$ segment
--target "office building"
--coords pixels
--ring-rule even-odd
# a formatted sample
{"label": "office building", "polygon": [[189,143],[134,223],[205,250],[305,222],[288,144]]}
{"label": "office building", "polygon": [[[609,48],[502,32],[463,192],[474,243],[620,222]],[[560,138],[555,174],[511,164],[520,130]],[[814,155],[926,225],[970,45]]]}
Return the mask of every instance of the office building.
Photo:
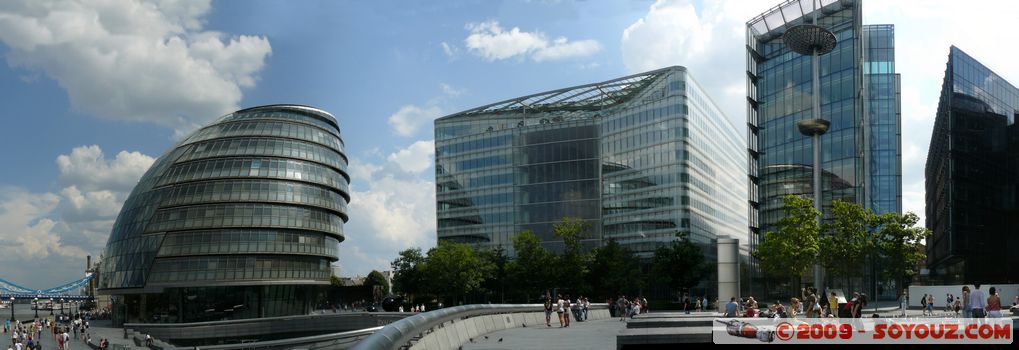
{"label": "office building", "polygon": [[[834,200],[858,203],[878,213],[901,212],[901,148],[899,100],[899,76],[895,72],[894,45],[894,27],[890,25],[862,25],[862,0],[818,0],[788,0],[751,20],[746,25],[747,115],[749,155],[749,233],[753,250],[767,231],[772,231],[783,214],[783,197],[790,194],[812,197],[813,146],[810,138],[800,134],[796,125],[797,121],[813,118],[811,57],[791,51],[782,39],[785,31],[794,26],[810,22],[816,8],[819,25],[833,32],[838,42],[833,52],[820,56],[820,117],[831,122],[830,129],[821,137],[822,209],[826,218]],[[894,281],[879,280],[868,270],[857,285],[866,284],[865,291],[879,298],[895,298]],[[760,288],[767,281],[753,263],[753,287]],[[827,281],[833,286],[838,286],[839,281]]]}
{"label": "office building", "polygon": [[611,239],[649,259],[657,247],[675,241],[677,232],[687,232],[714,259],[714,251],[708,247],[719,237],[739,238],[742,256],[748,255],[746,229],[746,147],[743,137],[683,67],[671,67],[607,81],[562,89],[512,99],[438,118],[435,123],[438,238],[486,247],[502,246],[512,254],[512,236],[531,229],[551,251],[562,251],[562,240],[554,236],[552,226],[566,217],[580,218],[590,225],[582,241],[586,250],[596,247]]}
{"label": "office building", "polygon": [[1019,128],[1015,123],[1019,113],[1019,89],[955,46],[950,49],[926,165],[926,226],[933,232],[927,241],[927,264],[931,281],[944,284],[999,283],[1019,283],[1019,215]]}
{"label": "office building", "polygon": [[99,293],[113,295],[115,322],[190,322],[308,314],[322,286],[330,284],[330,264],[337,260],[338,243],[344,239],[343,225],[348,219],[346,207],[349,200],[347,161],[336,118],[323,110],[297,105],[271,105],[241,110],[227,115],[188,136],[154,162],[130,194],[114,224],[101,267]]}

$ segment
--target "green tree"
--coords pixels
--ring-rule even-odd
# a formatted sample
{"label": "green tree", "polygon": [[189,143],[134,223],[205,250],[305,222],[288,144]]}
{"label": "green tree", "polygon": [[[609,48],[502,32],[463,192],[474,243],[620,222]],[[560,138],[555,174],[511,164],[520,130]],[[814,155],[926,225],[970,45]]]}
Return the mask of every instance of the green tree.
{"label": "green tree", "polygon": [[343,286],[341,279],[337,276],[333,275],[330,279],[330,283],[332,286],[341,287]]}
{"label": "green tree", "polygon": [[817,220],[821,213],[814,208],[812,199],[788,194],[784,199],[784,216],[777,223],[777,231],[766,232],[764,238],[758,245],[752,255],[759,260],[761,269],[765,272],[773,276],[794,278],[793,293],[798,293],[800,280],[810,269],[814,264],[818,255],[820,226]]}
{"label": "green tree", "polygon": [[472,248],[466,244],[444,241],[439,241],[438,246],[428,250],[424,272],[428,279],[428,286],[431,293],[449,301],[457,300],[464,301],[467,295],[479,289],[484,278],[488,274],[490,269]]}
{"label": "green tree", "polygon": [[518,290],[522,292],[528,302],[533,301],[530,296],[541,295],[554,286],[556,275],[555,268],[558,263],[558,257],[550,252],[542,246],[539,237],[530,230],[525,230],[512,237],[513,247],[516,253],[516,257],[510,263],[507,269],[513,286]]}
{"label": "green tree", "polygon": [[490,271],[485,277],[482,286],[487,292],[498,295],[499,303],[505,303],[505,287],[507,282],[509,271],[509,258],[506,253],[505,249],[498,245],[496,248],[482,251],[478,253],[484,264],[491,267]]}
{"label": "green tree", "polygon": [[424,269],[426,264],[426,258],[422,253],[421,248],[412,248],[399,252],[399,257],[392,262],[391,265],[394,274],[392,283],[394,292],[399,294],[403,294],[407,296],[407,301],[414,303],[414,297],[421,294],[425,291],[425,285],[426,277]]}
{"label": "green tree", "polygon": [[876,244],[880,257],[879,259],[881,272],[886,276],[894,279],[898,288],[897,293],[901,293],[905,282],[911,279],[918,272],[917,267],[919,263],[926,259],[925,246],[921,243],[932,234],[930,230],[923,227],[916,227],[920,217],[910,211],[904,215],[893,212],[880,215],[877,220],[880,225],[877,235]]}
{"label": "green tree", "polygon": [[820,247],[824,253],[819,256],[821,264],[829,271],[833,278],[840,277],[846,281],[846,285],[852,290],[852,278],[863,275],[868,259],[873,258],[872,254],[875,246],[875,237],[873,233],[878,223],[877,217],[873,211],[864,208],[858,204],[834,199],[831,211],[831,218],[822,227],[823,234]]}
{"label": "green tree", "polygon": [[592,259],[587,279],[592,289],[596,301],[606,297],[613,297],[621,293],[628,293],[642,287],[643,281],[639,275],[639,260],[633,252],[619,244],[614,240],[610,239],[605,245],[594,250],[592,254]]}
{"label": "green tree", "polygon": [[678,239],[673,241],[668,245],[657,247],[652,262],[652,277],[668,286],[679,295],[698,284],[709,275],[709,263],[705,260],[702,248],[689,239],[689,233],[679,231],[676,235]]}
{"label": "green tree", "polygon": [[383,297],[389,292],[389,283],[384,275],[380,272],[376,270],[372,270],[366,277],[363,284],[371,291],[376,302],[380,302]]}
{"label": "green tree", "polygon": [[590,260],[590,255],[584,253],[581,243],[583,239],[589,238],[589,232],[590,224],[579,218],[568,217],[553,225],[553,232],[557,238],[562,239],[564,244],[564,252],[561,258],[561,264],[557,265],[559,274],[557,280],[559,287],[567,289],[576,295],[590,292],[585,282],[585,278]]}

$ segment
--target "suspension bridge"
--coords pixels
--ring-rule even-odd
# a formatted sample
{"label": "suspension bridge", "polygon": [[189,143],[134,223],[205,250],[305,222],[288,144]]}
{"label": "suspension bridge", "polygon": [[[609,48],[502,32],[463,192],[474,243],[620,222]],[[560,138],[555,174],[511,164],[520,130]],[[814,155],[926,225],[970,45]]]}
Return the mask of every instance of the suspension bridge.
{"label": "suspension bridge", "polygon": [[82,290],[93,278],[95,274],[89,273],[83,278],[61,285],[47,289],[37,290],[26,288],[1,278],[0,279],[0,300],[21,299],[32,299],[36,298],[40,299],[57,298],[68,300],[86,300],[92,297],[82,294]]}

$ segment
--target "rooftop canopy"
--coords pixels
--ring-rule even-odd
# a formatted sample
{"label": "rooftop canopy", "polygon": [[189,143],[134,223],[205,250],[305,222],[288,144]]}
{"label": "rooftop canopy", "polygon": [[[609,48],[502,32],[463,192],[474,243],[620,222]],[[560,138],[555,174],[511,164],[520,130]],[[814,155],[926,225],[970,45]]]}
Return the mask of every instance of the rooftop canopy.
{"label": "rooftop canopy", "polygon": [[674,66],[653,71],[628,76],[603,82],[572,87],[525,96],[495,103],[446,116],[441,119],[479,115],[485,115],[505,113],[592,110],[598,110],[620,104],[629,100],[658,78],[673,70],[686,70],[682,67]]}
{"label": "rooftop canopy", "polygon": [[856,0],[787,0],[787,1],[775,7],[752,19],[747,24],[748,30],[758,39],[767,34],[781,34],[781,32],[774,32],[779,29],[784,29],[796,24],[804,23],[804,17],[811,14],[815,8],[821,10],[821,13],[829,13],[838,11],[844,8],[853,6]]}

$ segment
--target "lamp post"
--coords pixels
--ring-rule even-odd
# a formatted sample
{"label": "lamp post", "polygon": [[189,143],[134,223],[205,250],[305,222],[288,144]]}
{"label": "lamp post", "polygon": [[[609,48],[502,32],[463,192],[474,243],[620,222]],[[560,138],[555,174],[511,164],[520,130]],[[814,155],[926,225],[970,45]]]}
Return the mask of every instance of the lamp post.
{"label": "lamp post", "polygon": [[62,298],[60,299],[61,303],[61,315],[64,315],[64,309],[65,299]]}
{"label": "lamp post", "polygon": [[14,311],[14,307],[15,297],[11,296],[13,297],[10,297],[11,318],[9,319],[13,322],[15,320]]}
{"label": "lamp post", "polygon": [[38,319],[38,297],[37,297],[33,299],[33,301],[35,312],[35,319]]}
{"label": "lamp post", "polygon": [[[788,29],[783,35],[783,40],[789,49],[799,54],[811,56],[812,74],[812,119],[801,120],[797,124],[799,131],[806,136],[813,137],[813,193],[815,210],[822,211],[821,151],[820,136],[827,132],[830,126],[830,122],[821,118],[820,109],[819,56],[831,52],[837,46],[837,39],[831,31],[817,24],[817,0],[811,0],[813,7],[811,24],[801,24]],[[815,288],[822,288],[823,278],[823,273],[819,264],[815,263],[813,280]],[[820,224],[823,214],[817,218]]]}
{"label": "lamp post", "polygon": [[53,298],[50,298],[49,301],[50,302],[49,307],[50,311],[50,315],[53,316]]}

